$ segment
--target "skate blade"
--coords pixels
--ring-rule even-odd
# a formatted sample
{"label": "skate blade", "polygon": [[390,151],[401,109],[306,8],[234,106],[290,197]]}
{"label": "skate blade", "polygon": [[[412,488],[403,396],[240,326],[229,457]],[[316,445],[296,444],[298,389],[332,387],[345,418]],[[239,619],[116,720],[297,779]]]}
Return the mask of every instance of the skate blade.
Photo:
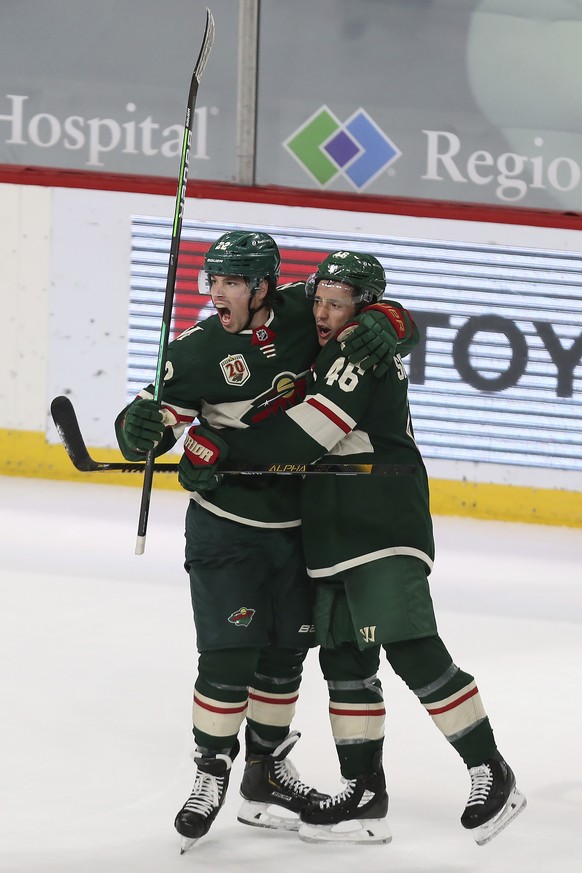
{"label": "skate blade", "polygon": [[355,820],[342,822],[335,825],[313,825],[302,823],[299,829],[298,837],[304,842],[324,844],[336,843],[343,844],[362,844],[373,845],[390,843],[393,838],[385,819],[368,819],[359,821]]}
{"label": "skate blade", "polygon": [[525,797],[521,792],[514,788],[506,804],[503,808],[495,817],[485,824],[477,828],[472,832],[476,843],[480,846],[487,844],[493,839],[506,827],[510,824],[512,820],[524,810],[527,805],[527,801]]}
{"label": "skate blade", "polygon": [[[286,831],[298,831],[301,823],[297,815],[286,809],[281,811],[286,813],[287,815],[280,814],[279,812],[273,812],[273,805],[245,800],[241,807],[237,816],[237,820],[242,823],[251,826]],[[275,805],[274,809],[279,810]]]}
{"label": "skate blade", "polygon": [[182,837],[181,840],[180,851],[180,855],[184,854],[196,844],[198,840],[198,838],[191,839],[193,838]]}

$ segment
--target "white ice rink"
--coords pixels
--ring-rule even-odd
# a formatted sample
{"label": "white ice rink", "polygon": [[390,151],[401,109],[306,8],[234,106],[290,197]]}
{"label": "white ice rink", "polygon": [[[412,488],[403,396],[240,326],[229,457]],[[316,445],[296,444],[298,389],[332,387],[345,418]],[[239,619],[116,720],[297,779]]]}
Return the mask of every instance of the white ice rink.
{"label": "white ice rink", "polygon": [[[0,766],[0,871],[6,873],[157,873],[223,871],[245,873],[376,873],[582,873],[582,530],[436,517],[437,559],[431,582],[441,633],[457,663],[475,675],[502,751],[515,771],[529,808],[493,842],[480,849],[458,822],[470,788],[465,768],[405,686],[383,664],[382,675],[389,718],[385,760],[389,786],[392,844],[377,847],[309,846],[293,835],[250,828],[236,822],[242,759],[235,761],[228,800],[208,836],[181,858],[172,819],[192,786],[190,707],[196,658],[187,578],[182,568],[184,494],[154,490],[145,556],[133,556],[140,489],[0,477],[0,673],[1,677]],[[341,787],[327,719],[326,692],[313,652],[308,659],[295,725],[304,734],[292,757],[304,779],[334,794]]]}

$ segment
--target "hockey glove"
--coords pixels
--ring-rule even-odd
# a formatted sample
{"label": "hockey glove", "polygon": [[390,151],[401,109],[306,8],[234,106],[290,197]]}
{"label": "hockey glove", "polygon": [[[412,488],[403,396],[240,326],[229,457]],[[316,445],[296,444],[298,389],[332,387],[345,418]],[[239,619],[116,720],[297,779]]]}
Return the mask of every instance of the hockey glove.
{"label": "hockey glove", "polygon": [[131,404],[126,411],[122,427],[123,437],[129,448],[135,451],[146,453],[155,448],[161,440],[165,430],[165,426],[162,413],[159,405],[153,401],[140,399]]}
{"label": "hockey glove", "polygon": [[362,312],[357,322],[352,322],[342,328],[337,337],[338,341],[342,344],[350,362],[355,363],[364,371],[374,367],[375,376],[383,376],[387,371],[397,349],[398,338],[395,329],[387,318],[378,311]]}
{"label": "hockey glove", "polygon": [[383,377],[388,370],[395,354],[401,351],[402,346],[413,331],[412,319],[406,311],[388,303],[379,302],[362,310],[356,321],[351,322],[343,327],[337,337],[347,353],[349,361],[357,364],[365,371],[373,367],[373,374],[378,378]]}
{"label": "hockey glove", "polygon": [[222,478],[218,471],[218,462],[226,460],[229,450],[228,444],[215,432],[202,426],[194,426],[189,429],[184,442],[184,453],[180,461],[178,471],[178,481],[183,488],[188,491],[195,491],[201,493],[213,490],[219,486]]}

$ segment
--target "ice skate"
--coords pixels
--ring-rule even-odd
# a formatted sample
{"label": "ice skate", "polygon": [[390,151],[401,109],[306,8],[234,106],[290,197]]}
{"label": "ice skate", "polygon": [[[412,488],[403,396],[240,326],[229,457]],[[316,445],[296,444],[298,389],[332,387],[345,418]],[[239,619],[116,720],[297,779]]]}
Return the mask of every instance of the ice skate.
{"label": "ice skate", "polygon": [[291,732],[279,746],[269,755],[248,754],[240,789],[244,801],[238,813],[238,821],[252,826],[276,829],[297,831],[300,825],[299,812],[309,804],[324,800],[328,797],[300,781],[298,773],[287,757],[300,736],[299,732]]}
{"label": "ice skate", "polygon": [[389,843],[392,837],[386,821],[389,802],[382,768],[381,751],[376,753],[374,763],[374,772],[348,781],[343,792],[326,800],[311,804],[302,811],[299,837],[304,841],[314,843],[353,843],[372,844]]}
{"label": "ice skate", "polygon": [[494,838],[502,830],[526,807],[527,802],[525,797],[516,787],[515,777],[511,769],[500,755],[496,755],[482,764],[469,770],[471,778],[471,791],[461,821],[463,827],[470,829],[477,844],[484,845]]}
{"label": "ice skate", "polygon": [[232,760],[229,756],[221,754],[210,756],[196,756],[197,772],[194,784],[190,796],[175,818],[174,826],[182,838],[181,845],[181,855],[193,846],[199,838],[207,833],[221,808],[225,799],[232,764]]}

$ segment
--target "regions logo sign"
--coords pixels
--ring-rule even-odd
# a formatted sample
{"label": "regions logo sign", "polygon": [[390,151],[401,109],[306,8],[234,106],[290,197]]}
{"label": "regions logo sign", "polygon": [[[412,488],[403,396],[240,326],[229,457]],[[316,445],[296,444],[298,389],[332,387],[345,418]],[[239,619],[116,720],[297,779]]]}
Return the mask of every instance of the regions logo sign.
{"label": "regions logo sign", "polygon": [[325,187],[340,175],[347,179],[354,188],[363,190],[400,156],[401,152],[364,109],[360,108],[343,123],[324,105],[282,144],[319,186]]}

